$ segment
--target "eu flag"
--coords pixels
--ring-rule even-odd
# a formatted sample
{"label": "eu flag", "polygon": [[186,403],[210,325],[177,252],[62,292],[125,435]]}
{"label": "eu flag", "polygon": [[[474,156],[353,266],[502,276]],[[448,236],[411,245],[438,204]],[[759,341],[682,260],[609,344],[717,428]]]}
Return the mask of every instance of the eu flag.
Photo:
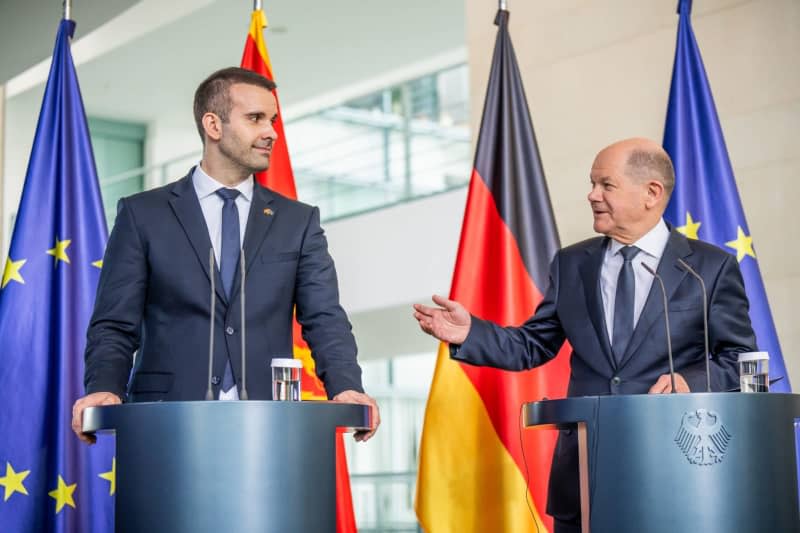
{"label": "eu flag", "polygon": [[756,253],[744,214],[715,106],[701,56],[690,21],[692,0],[681,0],[678,7],[679,23],[676,51],[663,144],[673,161],[676,173],[676,187],[664,216],[688,237],[710,242],[736,255],[743,276],[750,305],[750,315],[759,348],[770,353],[769,369],[771,378],[783,377],[770,390],[789,393],[791,388],[759,269]]}
{"label": "eu flag", "polygon": [[96,532],[113,530],[113,493],[116,485],[112,442],[101,437],[93,448],[81,443],[70,430],[71,406],[83,393],[82,379],[85,333],[91,312],[107,234],[99,188],[82,101],[69,45],[76,24],[69,20],[61,20],[8,257],[4,267],[0,292],[0,491],[0,530],[7,532]]}

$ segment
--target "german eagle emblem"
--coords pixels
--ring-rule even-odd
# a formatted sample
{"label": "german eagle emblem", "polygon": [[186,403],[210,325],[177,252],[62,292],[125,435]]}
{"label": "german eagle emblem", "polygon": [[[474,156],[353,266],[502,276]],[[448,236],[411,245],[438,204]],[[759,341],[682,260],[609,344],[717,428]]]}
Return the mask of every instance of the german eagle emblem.
{"label": "german eagle emblem", "polygon": [[682,418],[681,426],[675,438],[676,443],[692,465],[707,466],[720,463],[724,457],[732,437],[724,427],[719,416],[716,412],[703,409],[685,412]]}

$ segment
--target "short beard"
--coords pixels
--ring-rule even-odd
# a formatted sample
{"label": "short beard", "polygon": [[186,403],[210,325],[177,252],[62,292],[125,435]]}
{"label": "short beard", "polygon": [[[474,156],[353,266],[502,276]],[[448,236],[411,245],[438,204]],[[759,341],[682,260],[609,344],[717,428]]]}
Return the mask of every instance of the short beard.
{"label": "short beard", "polygon": [[267,158],[265,165],[261,169],[261,165],[254,167],[248,164],[235,154],[228,150],[225,143],[220,143],[218,148],[221,154],[225,156],[231,164],[231,166],[235,166],[241,170],[243,174],[250,175],[259,172],[266,171],[269,167],[271,156]]}

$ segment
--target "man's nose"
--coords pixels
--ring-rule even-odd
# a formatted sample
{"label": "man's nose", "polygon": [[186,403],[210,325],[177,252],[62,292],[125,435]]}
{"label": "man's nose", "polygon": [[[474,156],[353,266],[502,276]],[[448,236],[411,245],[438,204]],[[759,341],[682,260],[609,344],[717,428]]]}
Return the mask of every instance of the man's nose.
{"label": "man's nose", "polygon": [[273,142],[278,139],[278,135],[273,124],[271,122],[262,132],[261,136],[265,139],[270,138]]}

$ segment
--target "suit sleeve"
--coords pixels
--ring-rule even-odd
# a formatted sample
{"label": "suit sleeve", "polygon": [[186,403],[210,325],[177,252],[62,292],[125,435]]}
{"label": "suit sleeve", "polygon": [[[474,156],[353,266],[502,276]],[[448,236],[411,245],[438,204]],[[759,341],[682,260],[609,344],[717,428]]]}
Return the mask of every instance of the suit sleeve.
{"label": "suit sleeve", "polygon": [[112,392],[124,400],[134,353],[140,345],[140,329],[147,285],[147,265],[145,251],[131,210],[124,199],[119,201],[117,218],[108,242],[97,291],[95,306],[87,333],[84,382],[87,393],[102,392]]}
{"label": "suit sleeve", "polygon": [[300,254],[295,291],[297,319],[302,326],[303,336],[310,347],[315,361],[317,373],[324,383],[329,399],[346,390],[363,391],[360,368],[357,362],[357,347],[346,315],[340,304],[337,276],[333,260],[328,252],[327,240],[320,225],[319,210],[315,207],[312,211],[304,236]]}
{"label": "suit sleeve", "polygon": [[534,315],[520,327],[501,327],[493,323],[473,316],[469,333],[464,343],[459,346],[454,345],[450,347],[451,357],[462,362],[478,365],[518,371],[537,367],[549,361],[557,355],[565,340],[565,335],[557,311],[557,306],[560,276],[559,271],[559,253],[550,265],[549,286]]}
{"label": "suit sleeve", "polygon": [[[726,391],[739,386],[738,357],[739,353],[756,350],[756,342],[749,315],[749,305],[741,272],[735,258],[727,254],[716,278],[711,285],[709,293],[708,318],[711,385],[713,391]],[[706,380],[705,359],[680,371],[692,391],[701,392],[706,390]]]}

